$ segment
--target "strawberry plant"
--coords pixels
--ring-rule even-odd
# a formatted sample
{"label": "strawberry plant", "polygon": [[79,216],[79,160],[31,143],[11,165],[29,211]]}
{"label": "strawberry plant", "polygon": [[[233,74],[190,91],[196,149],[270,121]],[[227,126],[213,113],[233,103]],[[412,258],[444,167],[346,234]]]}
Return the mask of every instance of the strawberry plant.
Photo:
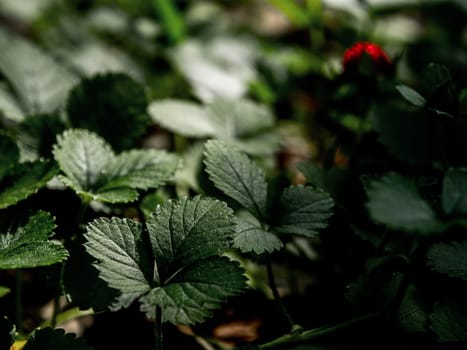
{"label": "strawberry plant", "polygon": [[39,3],[24,0],[20,6],[0,0],[0,349],[62,349],[81,350],[142,347],[152,349],[313,349],[396,348],[458,349],[467,344],[467,240],[467,161],[463,154],[467,131],[466,5],[458,1],[393,2],[273,1],[167,1],[49,0]]}

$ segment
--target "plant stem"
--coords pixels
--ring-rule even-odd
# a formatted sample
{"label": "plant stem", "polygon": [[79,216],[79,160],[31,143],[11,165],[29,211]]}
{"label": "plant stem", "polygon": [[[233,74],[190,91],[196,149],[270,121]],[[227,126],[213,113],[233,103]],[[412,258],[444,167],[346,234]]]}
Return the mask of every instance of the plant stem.
{"label": "plant stem", "polygon": [[266,264],[269,285],[273,294],[273,296],[275,300],[282,312],[291,328],[292,328],[294,324],[292,319],[290,315],[282,301],[278,291],[273,272],[272,266],[272,262],[270,256],[268,256]]}
{"label": "plant stem", "polygon": [[158,306],[156,306],[155,315],[155,324],[154,328],[155,344],[155,350],[163,350],[163,342],[162,321],[162,308]]}
{"label": "plant stem", "polygon": [[[57,324],[63,323],[67,321],[75,319],[81,317],[90,315],[94,315],[96,314],[91,307],[91,309],[84,310],[80,310],[78,306],[73,308],[69,309],[61,313],[57,314],[56,319]],[[42,323],[41,323],[39,327],[41,328],[52,327],[52,321],[46,321]]]}
{"label": "plant stem", "polygon": [[20,334],[22,330],[22,321],[23,323],[22,316],[22,272],[20,269],[16,270],[16,283],[15,298],[16,326]]}
{"label": "plant stem", "polygon": [[152,0],[153,7],[155,12],[161,23],[161,24],[169,39],[171,44],[178,44],[184,39],[186,30],[184,20],[182,16],[171,0]]}
{"label": "plant stem", "polygon": [[60,310],[60,300],[63,290],[64,290],[63,285],[63,280],[65,268],[65,263],[61,263],[60,269],[59,282],[59,286],[57,294],[54,299],[53,312],[51,323],[51,328],[55,328],[57,324],[57,315],[59,314]]}
{"label": "plant stem", "polygon": [[276,349],[282,349],[287,348],[291,346],[308,341],[321,337],[332,334],[338,331],[352,326],[358,323],[362,322],[378,317],[381,313],[374,313],[359,317],[331,326],[322,327],[316,328],[299,333],[294,332],[287,334],[272,341],[259,346],[258,348],[261,350]]}

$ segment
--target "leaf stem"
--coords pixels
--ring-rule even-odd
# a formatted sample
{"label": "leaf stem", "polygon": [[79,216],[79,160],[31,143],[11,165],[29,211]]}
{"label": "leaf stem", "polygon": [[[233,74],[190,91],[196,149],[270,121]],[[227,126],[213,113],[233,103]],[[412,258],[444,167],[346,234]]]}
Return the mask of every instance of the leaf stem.
{"label": "leaf stem", "polygon": [[186,34],[185,32],[186,30],[184,20],[182,16],[171,0],[152,0],[153,7],[156,15],[159,19],[161,23],[163,28],[166,33],[171,44],[179,44],[184,38]]}
{"label": "leaf stem", "polygon": [[379,316],[381,314],[378,312],[351,319],[352,320],[345,321],[332,326],[319,327],[301,332],[292,332],[283,336],[279,337],[272,341],[259,346],[258,349],[262,350],[277,349],[283,349],[287,347],[301,343],[332,334],[338,331],[352,326],[358,323],[370,320]]}
{"label": "leaf stem", "polygon": [[[57,314],[56,317],[56,323],[59,324],[63,323],[67,321],[75,319],[81,317],[91,315],[95,315],[96,313],[91,309],[84,310],[80,310],[79,307],[75,307]],[[52,327],[52,321],[46,321],[42,323],[41,323],[39,327],[41,328]]]}
{"label": "leaf stem", "polygon": [[22,331],[22,321],[23,323],[22,316],[22,272],[19,268],[16,271],[16,280],[15,301],[16,322],[16,326],[20,334]]}
{"label": "leaf stem", "polygon": [[54,298],[53,313],[51,321],[51,328],[55,328],[57,324],[57,315],[59,314],[60,310],[60,299],[64,289],[63,286],[63,281],[65,268],[65,264],[66,263],[62,262],[60,267],[59,282],[59,286],[57,295]]}
{"label": "leaf stem", "polygon": [[155,345],[155,350],[163,350],[163,342],[162,321],[162,309],[160,306],[156,306],[155,313],[155,323],[154,327]]}
{"label": "leaf stem", "polygon": [[270,255],[268,255],[266,266],[269,284],[270,287],[273,294],[274,299],[278,305],[287,321],[291,328],[295,325],[291,317],[284,304],[283,303],[278,291],[274,276],[272,265],[272,261]]}

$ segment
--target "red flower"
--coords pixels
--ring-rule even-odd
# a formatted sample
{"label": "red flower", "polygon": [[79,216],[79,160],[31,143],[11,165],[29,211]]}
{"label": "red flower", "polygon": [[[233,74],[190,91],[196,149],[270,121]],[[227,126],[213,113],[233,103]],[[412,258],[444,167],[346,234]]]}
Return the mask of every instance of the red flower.
{"label": "red flower", "polygon": [[355,73],[359,72],[361,62],[364,55],[368,56],[373,64],[375,72],[379,74],[385,75],[389,75],[392,69],[392,63],[390,59],[384,50],[379,46],[373,43],[369,42],[359,42],[354,45],[345,51],[343,58],[343,64],[344,72],[349,73]]}

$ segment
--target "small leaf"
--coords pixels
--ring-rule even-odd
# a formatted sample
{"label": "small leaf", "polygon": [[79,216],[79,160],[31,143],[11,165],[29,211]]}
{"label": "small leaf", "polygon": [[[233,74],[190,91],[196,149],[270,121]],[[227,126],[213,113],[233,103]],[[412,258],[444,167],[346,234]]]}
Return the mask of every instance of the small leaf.
{"label": "small leaf", "polygon": [[211,140],[206,143],[205,160],[206,170],[214,184],[218,189],[222,190],[225,194],[234,199],[258,218],[264,218],[266,209],[267,185],[263,171],[251,160],[244,154],[234,149],[227,144],[220,141]]}
{"label": "small leaf", "polygon": [[416,232],[422,234],[430,234],[442,232],[445,227],[442,223],[438,221],[436,214],[426,201],[423,200],[414,183],[401,175],[391,173],[383,177],[379,180],[373,181],[369,184],[367,191],[368,198],[367,207],[373,220],[378,223],[384,224],[393,229],[398,229],[410,232]]}
{"label": "small leaf", "polygon": [[456,214],[463,215],[467,214],[467,169],[463,168],[452,168],[447,171],[443,180],[442,199],[442,203],[443,209],[446,214]]}
{"label": "small leaf", "polygon": [[76,128],[88,129],[98,134],[111,144],[113,148],[119,151],[130,148],[142,137],[150,123],[150,119],[146,112],[147,102],[144,88],[129,76],[119,73],[111,73],[103,75],[98,75],[91,78],[82,80],[80,84],[71,91],[67,106],[67,111],[72,125]]}
{"label": "small leaf", "polygon": [[169,99],[152,102],[149,107],[149,114],[156,123],[169,130],[177,134],[189,137],[206,137],[215,135],[218,128],[217,121],[207,112],[203,106],[194,103],[181,100]]}
{"label": "small leaf", "polygon": [[232,262],[228,258],[222,257],[214,257],[201,260],[183,269],[172,278],[168,284],[163,286],[152,289],[148,295],[142,298],[142,305],[141,309],[146,312],[148,317],[154,317],[154,312],[156,305],[162,307],[162,315],[163,321],[167,321],[175,324],[191,324],[201,322],[207,317],[211,315],[212,310],[219,308],[221,303],[228,298],[241,293],[245,286],[246,279],[243,275],[243,271],[236,262]]}
{"label": "small leaf", "polygon": [[467,280],[467,241],[463,241],[461,242],[445,242],[434,244],[427,252],[428,263],[434,271],[445,274],[451,277],[459,278]]}
{"label": "small leaf", "polygon": [[312,237],[318,234],[321,229],[325,228],[328,224],[328,220],[333,214],[332,209],[334,202],[328,193],[311,187],[303,186],[293,186],[284,190],[279,203],[280,209],[278,223],[273,229],[275,232],[283,234],[291,234],[300,235],[308,237]]}
{"label": "small leaf", "polygon": [[13,205],[27,198],[45,186],[58,172],[58,168],[55,163],[48,161],[36,161],[34,162],[27,162],[18,164],[14,169],[11,175],[6,180],[5,178],[0,188],[0,209],[3,209]]}
{"label": "small leaf", "polygon": [[456,300],[447,300],[443,302],[436,303],[433,312],[430,317],[431,321],[431,328],[436,335],[439,342],[467,342],[467,330],[465,326],[467,323],[467,308],[464,301],[461,302]]}
{"label": "small leaf", "polygon": [[55,157],[66,177],[61,176],[60,178],[64,184],[70,187],[86,199],[114,203],[122,203],[134,201],[138,198],[138,189],[143,190],[160,186],[173,177],[178,167],[179,161],[177,157],[160,150],[133,150],[124,152],[117,156],[113,152],[109,145],[97,135],[86,130],[73,129],[65,132],[58,137],[58,142],[53,151]]}
{"label": "small leaf", "polygon": [[0,286],[0,298],[1,298],[5,296],[11,292],[11,291],[8,287]]}
{"label": "small leaf", "polygon": [[148,219],[147,224],[153,253],[155,257],[157,274],[156,283],[161,283],[182,268],[203,258],[223,253],[231,244],[235,228],[235,224],[232,210],[223,202],[206,197],[197,196],[192,199],[184,198],[177,201],[169,201],[158,207],[155,213]]}
{"label": "small leaf", "polygon": [[407,101],[416,106],[421,107],[425,106],[426,102],[426,99],[420,94],[418,92],[407,86],[402,84],[400,84],[395,87],[398,91]]}
{"label": "small leaf", "polygon": [[242,252],[245,253],[253,252],[257,254],[267,253],[271,253],[276,250],[280,250],[283,246],[283,244],[279,238],[273,233],[262,230],[260,226],[249,222],[241,220],[238,220],[236,228],[236,232],[233,246]]}
{"label": "small leaf", "polygon": [[447,67],[443,65],[436,63],[431,62],[425,69],[423,73],[424,86],[427,91],[428,95],[430,95],[442,86],[448,82],[452,80],[451,75]]}
{"label": "small leaf", "polygon": [[76,338],[75,334],[71,333],[65,333],[65,330],[59,329],[44,328],[35,330],[28,340],[23,350],[65,350],[63,349],[72,350],[93,350],[93,348],[85,344],[82,339]]}
{"label": "small leaf", "polygon": [[398,315],[399,322],[402,329],[407,332],[421,332],[426,333],[428,328],[429,318],[429,313],[430,305],[423,300],[419,294],[420,294],[414,285],[410,284],[404,297],[400,305]]}
{"label": "small leaf", "polygon": [[[64,260],[68,257],[68,252],[60,243],[53,241],[47,239],[52,236],[55,225],[53,218],[47,213],[43,212],[39,212],[28,218],[26,222],[17,224],[7,224],[5,219],[2,227],[4,232],[0,233],[0,269],[9,269],[30,268],[40,266],[48,266]],[[4,229],[9,227],[9,230]]]}
{"label": "small leaf", "polygon": [[122,219],[114,217],[113,219],[101,218],[97,219],[87,225],[87,230],[85,236],[87,240],[85,244],[86,249],[93,257],[97,259],[96,266],[100,273],[100,277],[109,284],[110,287],[117,289],[121,292],[120,300],[114,308],[118,308],[120,306],[127,307],[137,298],[148,291],[150,287],[147,276],[151,275],[151,265],[144,241],[142,225],[132,220]]}

